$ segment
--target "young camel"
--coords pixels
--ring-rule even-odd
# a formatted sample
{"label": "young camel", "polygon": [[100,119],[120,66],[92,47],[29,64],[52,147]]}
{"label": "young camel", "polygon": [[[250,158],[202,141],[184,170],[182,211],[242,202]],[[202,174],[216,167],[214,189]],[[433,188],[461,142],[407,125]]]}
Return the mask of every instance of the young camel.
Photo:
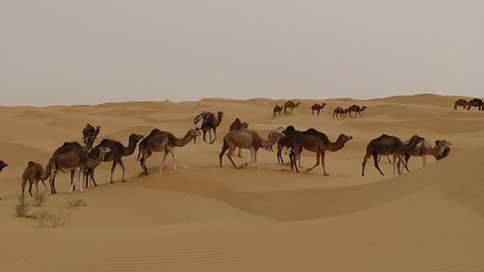
{"label": "young camel", "polygon": [[459,100],[455,101],[454,105],[453,110],[457,110],[459,106],[460,107],[463,107],[464,110],[467,109],[469,110],[470,109],[470,105],[468,101],[464,99],[457,99]]}
{"label": "young camel", "polygon": [[316,111],[318,116],[320,115],[320,111],[326,106],[326,103],[322,103],[321,105],[319,104],[315,104],[311,107],[312,113],[312,115],[314,115]]}
{"label": "young camel", "polygon": [[273,119],[277,118],[278,114],[279,116],[280,114],[283,110],[283,106],[275,105],[273,109]]}
{"label": "young camel", "polygon": [[3,169],[9,166],[8,165],[6,162],[0,160],[0,171],[1,173]]}
{"label": "young camel", "polygon": [[[444,140],[439,140],[435,141],[435,146],[433,147],[422,137],[423,141],[419,141],[415,148],[404,154],[405,163],[409,164],[408,163],[409,159],[413,156],[418,157],[422,157],[423,167],[425,167],[427,163],[426,158],[428,156],[434,156],[437,161],[442,159],[448,156],[451,150],[452,143],[448,141]],[[404,142],[405,144],[409,144],[412,140],[413,137],[420,137],[415,135],[410,139]],[[400,160],[397,167],[400,168]]]}
{"label": "young camel", "polygon": [[100,126],[96,126],[96,128],[89,124],[88,125],[87,123],[82,132],[83,136],[83,142],[86,147],[90,147],[89,149],[93,147],[94,142],[99,134],[100,130]]}
{"label": "young camel", "polygon": [[21,185],[22,189],[22,195],[24,195],[25,187],[28,180],[29,184],[29,188],[28,192],[32,198],[32,185],[35,185],[36,193],[37,195],[39,192],[38,183],[41,182],[47,190],[47,186],[44,181],[48,179],[49,177],[49,172],[44,169],[41,164],[31,161],[29,161],[26,168],[23,173],[22,177],[22,181]]}
{"label": "young camel", "polygon": [[299,149],[296,144],[295,146],[292,157],[295,158],[291,160],[296,169],[296,173],[298,170],[296,164],[296,158],[300,158],[300,153],[304,150],[310,151],[316,153],[316,164],[312,167],[306,170],[309,172],[321,164],[322,166],[324,176],[329,176],[326,170],[325,165],[325,153],[328,151],[335,152],[343,148],[347,142],[353,139],[353,137],[342,134],[339,135],[336,142],[331,142],[327,136],[327,135],[314,129],[309,129],[303,132],[296,131],[294,127],[290,126],[283,132],[291,134],[295,133],[299,134],[298,141]]}
{"label": "young camel", "polygon": [[338,107],[336,108],[335,109],[333,115],[333,120],[334,120],[336,116],[337,121],[338,120],[341,118],[344,119],[346,118],[348,111],[348,109],[343,109],[342,107]]}
{"label": "young camel", "polygon": [[287,114],[287,110],[290,108],[292,113],[296,107],[297,109],[300,105],[300,103],[298,102],[296,103],[292,101],[288,101],[283,105],[284,109],[284,113]]}
{"label": "young camel", "polygon": [[[203,133],[203,141],[207,142],[206,140],[206,136],[207,132],[209,133],[209,137],[210,139],[209,144],[213,144],[215,141],[217,137],[216,131],[217,127],[221,124],[223,117],[223,112],[219,111],[216,117],[213,113],[209,112],[204,112],[200,114],[196,117],[194,119],[195,128],[197,129],[201,129]],[[214,133],[214,135],[215,136],[212,140],[212,129]],[[195,137],[194,142],[196,142],[196,138]]]}
{"label": "young camel", "polygon": [[139,150],[138,159],[143,170],[145,175],[148,175],[148,169],[146,166],[146,160],[151,156],[153,152],[164,152],[162,162],[160,168],[160,173],[164,172],[163,171],[165,161],[168,154],[172,155],[173,161],[173,170],[176,170],[176,159],[173,150],[174,147],[182,147],[186,145],[190,142],[195,138],[201,134],[199,130],[190,129],[183,138],[176,138],[172,133],[161,131],[156,129],[151,132],[149,136],[142,140],[139,145]]}
{"label": "young camel", "polygon": [[[113,162],[112,166],[111,171],[110,183],[113,183],[113,174],[118,164],[121,166],[122,172],[122,182],[125,182],[125,167],[122,158],[127,156],[131,156],[134,152],[138,143],[144,137],[133,133],[129,137],[129,143],[127,147],[126,147],[121,143],[117,141],[113,140],[107,139],[102,140],[100,144],[95,148],[103,146],[110,148],[111,151],[104,157],[103,161],[108,162],[112,161]],[[94,175],[94,169],[91,175]]]}
{"label": "young camel", "polygon": [[[396,176],[396,171],[397,161],[402,162],[406,170],[409,171],[407,164],[403,161],[402,156],[406,153],[415,148],[419,142],[420,142],[424,139],[420,137],[412,137],[412,141],[407,144],[404,143],[397,137],[384,134],[377,138],[370,141],[367,147],[367,150],[363,160],[362,167],[362,176],[364,176],[366,164],[368,159],[373,155],[375,168],[379,171],[381,175],[385,175],[382,171],[379,166],[378,159],[379,155],[386,156],[393,155],[392,165],[393,163],[393,175]],[[398,173],[400,174],[400,169],[398,169]]]}
{"label": "young camel", "polygon": [[[353,105],[349,107],[347,111],[348,111],[350,118],[354,118],[356,119],[358,116],[359,115],[362,119],[363,117],[361,113],[368,108],[367,107],[367,106],[360,107],[356,105]],[[354,117],[352,115],[353,111],[355,113]]]}
{"label": "young camel", "polygon": [[[248,129],[242,129],[228,132],[224,137],[224,143],[221,151],[219,155],[220,167],[222,167],[222,159],[226,151],[228,150],[227,157],[230,161],[235,169],[240,169],[248,165],[251,163],[255,163],[257,169],[258,169],[257,154],[259,148],[266,148],[273,145],[277,142],[277,138],[270,138],[266,140],[262,139],[258,133],[252,130]],[[238,166],[235,163],[232,158],[232,154],[234,153],[236,148],[249,149],[251,154],[251,159],[250,163],[246,163]],[[280,134],[281,133],[283,135],[281,130]]]}
{"label": "young camel", "polygon": [[88,157],[88,152],[84,149],[80,149],[68,148],[63,150],[59,150],[55,152],[53,157],[49,160],[46,171],[48,171],[50,179],[49,181],[51,188],[51,193],[53,194],[57,193],[55,186],[55,181],[58,171],[66,172],[66,170],[71,172],[71,186],[68,193],[72,193],[75,189],[75,184],[74,179],[76,170],[79,170],[78,175],[79,189],[81,193],[84,192],[83,184],[81,180],[81,174],[86,170],[84,169],[90,166],[90,165],[99,164],[111,150],[109,147],[100,146],[102,147],[97,147],[100,149],[98,158],[93,159]]}

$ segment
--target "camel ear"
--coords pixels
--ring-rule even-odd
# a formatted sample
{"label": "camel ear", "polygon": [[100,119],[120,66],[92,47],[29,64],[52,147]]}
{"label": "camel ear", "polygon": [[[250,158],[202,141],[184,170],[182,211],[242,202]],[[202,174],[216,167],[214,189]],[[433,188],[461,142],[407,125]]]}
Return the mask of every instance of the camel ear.
{"label": "camel ear", "polygon": [[440,141],[441,140],[436,140],[435,142],[436,146],[439,145]]}

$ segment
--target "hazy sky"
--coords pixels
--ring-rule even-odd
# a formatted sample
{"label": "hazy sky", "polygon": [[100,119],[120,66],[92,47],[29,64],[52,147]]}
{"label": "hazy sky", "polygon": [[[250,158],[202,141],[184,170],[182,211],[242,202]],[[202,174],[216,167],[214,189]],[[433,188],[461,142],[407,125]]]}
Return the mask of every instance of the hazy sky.
{"label": "hazy sky", "polygon": [[355,0],[351,1],[305,0],[191,0],[156,1],[96,0],[0,0],[0,105],[79,104],[129,100],[194,100],[204,97],[248,98],[253,97],[300,98],[351,97],[376,97],[423,92],[484,96],[484,0],[387,0],[375,1]]}

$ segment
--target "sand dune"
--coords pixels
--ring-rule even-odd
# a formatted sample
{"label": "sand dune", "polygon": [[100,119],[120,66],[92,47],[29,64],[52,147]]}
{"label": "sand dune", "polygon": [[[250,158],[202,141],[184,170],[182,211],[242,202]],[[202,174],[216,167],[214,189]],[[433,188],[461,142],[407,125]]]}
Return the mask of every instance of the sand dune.
{"label": "sand dune", "polygon": [[[112,103],[95,106],[15,107],[1,107],[3,132],[0,136],[0,158],[10,164],[0,175],[0,242],[0,271],[67,271],[159,271],[163,269],[170,271],[294,271],[303,269],[337,271],[484,271],[484,176],[479,171],[483,164],[484,112],[451,111],[455,97],[423,94],[361,101],[346,99],[332,99],[319,117],[311,115],[310,106],[321,101],[307,100],[292,114],[272,120],[272,107],[283,100],[257,99],[242,101],[210,98],[197,102],[144,102]],[[65,141],[80,140],[82,127],[88,122],[102,126],[101,137],[116,139],[126,144],[130,133],[146,134],[154,128],[170,131],[181,137],[192,127],[193,116],[204,110],[225,112],[215,145],[199,143],[176,149],[178,168],[173,172],[169,159],[164,174],[159,174],[161,154],[154,154],[148,162],[151,174],[143,178],[135,155],[125,158],[128,182],[109,184],[110,163],[102,164],[96,175],[100,187],[88,189],[86,193],[67,194],[68,174],[61,174],[57,182],[59,195],[48,196],[43,208],[34,208],[32,212],[46,211],[64,218],[67,223],[63,228],[40,228],[35,220],[15,218],[16,198],[20,190],[20,176],[28,160],[34,160],[45,164],[53,150]],[[333,141],[341,132],[355,137],[340,151],[327,154],[327,169],[331,176],[325,178],[320,167],[310,173],[293,174],[287,166],[278,167],[275,153],[260,151],[260,170],[251,167],[241,170],[233,169],[225,157],[223,169],[217,166],[222,137],[236,116],[247,122],[264,136],[273,128],[292,124],[301,130],[312,127],[324,131]],[[361,178],[361,164],[367,143],[383,133],[394,134],[406,139],[415,134],[426,137],[429,142],[440,139],[452,140],[453,148],[450,157],[438,162],[429,158],[429,164],[423,169],[421,158],[412,158],[409,165],[412,172],[393,178],[391,165],[384,162],[382,167],[387,176],[380,176],[371,163],[367,167],[367,176]],[[332,120],[332,109],[354,103],[368,106],[364,119],[350,120]],[[66,201],[81,198],[88,206],[79,208],[67,208]],[[305,167],[313,166],[315,154],[305,153],[302,160]],[[243,159],[235,159],[240,162],[250,159],[247,150]],[[114,178],[119,181],[121,173],[118,168]]]}

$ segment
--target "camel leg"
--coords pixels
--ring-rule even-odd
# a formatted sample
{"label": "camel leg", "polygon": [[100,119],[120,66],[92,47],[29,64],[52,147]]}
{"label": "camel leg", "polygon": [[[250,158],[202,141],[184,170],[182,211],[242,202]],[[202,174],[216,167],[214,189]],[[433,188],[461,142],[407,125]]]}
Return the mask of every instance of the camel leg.
{"label": "camel leg", "polygon": [[212,136],[211,129],[208,130],[209,136],[209,141],[210,139],[209,143],[212,143]]}
{"label": "camel leg", "polygon": [[317,158],[316,164],[312,167],[306,170],[306,172],[310,172],[311,171],[315,168],[320,165],[321,161],[320,163],[320,153],[319,150],[316,154],[316,158]]}
{"label": "camel leg", "polygon": [[358,113],[363,120],[363,117],[361,113],[362,112],[358,112]]}
{"label": "camel leg", "polygon": [[[396,161],[397,155],[394,154],[393,157],[393,164],[392,162],[393,170],[393,176],[396,176],[396,169],[397,163]],[[400,172],[399,169],[398,172]],[[399,161],[400,163],[400,160]]]}
{"label": "camel leg", "polygon": [[258,150],[254,150],[254,159],[256,168],[258,171],[259,167],[257,158],[257,154]]}
{"label": "camel leg", "polygon": [[224,141],[222,149],[219,155],[220,168],[221,167],[222,169],[222,162],[223,156],[225,153],[229,148],[228,144]]}
{"label": "camel leg", "polygon": [[74,180],[75,174],[75,169],[71,170],[71,184],[70,188],[68,192],[70,194],[72,194],[75,189],[75,184]]}
{"label": "camel leg", "polygon": [[22,197],[24,194],[26,182],[26,180],[23,180],[21,184],[22,190]]}
{"label": "camel leg", "polygon": [[236,165],[232,158],[232,155],[234,151],[234,148],[230,148],[228,153],[227,154],[228,159],[230,160],[233,165],[234,168],[239,169],[243,167],[241,167]]}
{"label": "camel leg", "polygon": [[423,162],[423,167],[425,167],[427,163],[426,160],[426,156],[422,156]]}
{"label": "camel leg", "polygon": [[32,182],[33,181],[29,180],[29,194],[32,198]]}
{"label": "camel leg", "polygon": [[113,159],[113,162],[111,170],[111,174],[110,183],[114,183],[113,180],[113,175],[116,167],[118,163],[117,159]]}
{"label": "camel leg", "polygon": [[39,191],[38,184],[39,181],[37,180],[36,179],[35,184],[36,194],[39,195]]}
{"label": "camel leg", "polygon": [[325,165],[325,151],[322,151],[320,157],[321,155],[321,162],[324,176],[328,176],[330,175],[326,172]]}
{"label": "camel leg", "polygon": [[121,158],[120,158],[118,162],[122,169],[122,182],[126,182],[125,177],[125,167],[123,162]]}
{"label": "camel leg", "polygon": [[99,187],[98,186],[95,180],[94,173],[94,169],[90,169],[89,175],[91,179],[91,180],[95,187]]}
{"label": "camel leg", "polygon": [[166,158],[168,154],[168,152],[166,149],[163,154],[162,162],[160,168],[160,175],[163,171],[163,170]]}
{"label": "camel leg", "polygon": [[82,194],[84,191],[83,183],[81,179],[81,176],[84,171],[83,167],[82,169],[81,167],[79,170],[78,176],[79,188],[79,190]]}
{"label": "camel leg", "polygon": [[378,155],[377,153],[373,153],[372,155],[374,159],[374,163],[375,167],[379,171],[381,175],[385,175],[384,174],[380,168],[379,164],[378,163]]}
{"label": "camel leg", "polygon": [[282,164],[281,165],[284,163],[282,157],[282,146],[278,144],[278,150],[276,155],[278,160],[278,164]]}
{"label": "camel leg", "polygon": [[172,157],[173,161],[173,170],[176,170],[176,159],[175,155],[173,151],[173,149],[169,149],[171,150],[169,151]]}

